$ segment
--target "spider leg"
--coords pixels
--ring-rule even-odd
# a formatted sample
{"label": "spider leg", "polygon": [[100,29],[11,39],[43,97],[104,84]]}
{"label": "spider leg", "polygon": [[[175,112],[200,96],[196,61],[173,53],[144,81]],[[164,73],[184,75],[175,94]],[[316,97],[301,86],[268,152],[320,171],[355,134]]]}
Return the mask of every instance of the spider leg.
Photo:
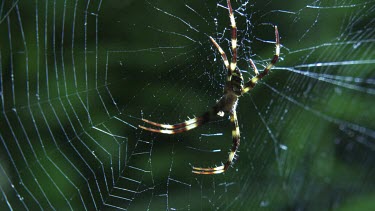
{"label": "spider leg", "polygon": [[[186,125],[182,127],[182,126],[178,128],[170,129],[164,129],[166,128],[158,129],[150,128],[139,125],[140,128],[148,131],[156,133],[171,134],[175,134],[185,132],[189,130],[193,129],[206,123],[207,122],[201,121],[197,121],[197,122],[187,125]],[[185,123],[180,123],[183,124]]]}
{"label": "spider leg", "polygon": [[256,75],[259,75],[259,72],[256,66],[252,60],[253,59],[249,59],[250,64]]}
{"label": "spider leg", "polygon": [[237,152],[240,142],[240,133],[236,111],[233,111],[230,116],[230,119],[232,127],[232,134],[233,144],[227,160],[225,164],[223,164],[220,166],[212,168],[208,168],[194,167],[193,168],[192,172],[196,174],[219,174],[225,172],[229,167],[232,164]]}
{"label": "spider leg", "polygon": [[169,134],[175,134],[184,132],[193,129],[206,123],[209,122],[212,116],[212,112],[206,112],[201,116],[190,119],[184,122],[179,123],[171,125],[167,124],[162,124],[151,121],[146,119],[141,119],[145,122],[150,124],[154,126],[160,127],[161,128],[157,129],[146,127],[139,125],[140,128],[151,132]]}
{"label": "spider leg", "polygon": [[[229,67],[229,63],[227,57],[225,53],[216,41],[210,36],[211,37],[209,37],[212,43],[213,43],[220,53],[223,60],[226,68],[228,69]],[[228,76],[230,73],[231,72],[228,72]]]}
{"label": "spider leg", "polygon": [[202,117],[197,117],[188,120],[184,122],[179,123],[171,125],[169,124],[163,124],[151,121],[146,119],[143,119],[141,120],[151,125],[167,129],[175,129],[188,126],[189,125],[193,124],[197,122],[201,121]]}
{"label": "spider leg", "polygon": [[[253,89],[257,82],[269,73],[269,71],[274,65],[278,60],[280,52],[280,40],[277,26],[275,26],[275,36],[276,44],[275,42],[276,47],[275,54],[273,58],[263,71],[252,78],[246,83],[244,85],[244,89],[243,87],[242,94],[243,94]],[[254,64],[254,72],[256,69],[254,63],[252,63],[252,67]]]}
{"label": "spider leg", "polygon": [[229,14],[231,25],[231,42],[232,56],[232,60],[230,66],[230,70],[233,74],[233,71],[235,71],[237,63],[237,31],[236,24],[234,16],[233,11],[230,0],[227,0],[227,2]]}
{"label": "spider leg", "polygon": [[237,66],[237,31],[236,24],[230,0],[227,0],[227,2],[229,14],[231,25],[231,39],[232,59],[230,65],[229,64],[227,57],[225,53],[216,41],[210,36],[210,39],[215,46],[219,51],[221,55],[224,62],[225,66],[228,71],[227,80],[229,83],[231,80],[231,78],[234,72],[236,72],[236,75],[242,79],[242,75],[238,69],[236,68]]}
{"label": "spider leg", "polygon": [[187,126],[174,129],[158,129],[150,128],[139,125],[140,128],[148,131],[156,133],[171,134],[175,134],[185,132],[189,130],[193,129],[204,124],[206,122],[201,121],[193,124],[187,125]]}

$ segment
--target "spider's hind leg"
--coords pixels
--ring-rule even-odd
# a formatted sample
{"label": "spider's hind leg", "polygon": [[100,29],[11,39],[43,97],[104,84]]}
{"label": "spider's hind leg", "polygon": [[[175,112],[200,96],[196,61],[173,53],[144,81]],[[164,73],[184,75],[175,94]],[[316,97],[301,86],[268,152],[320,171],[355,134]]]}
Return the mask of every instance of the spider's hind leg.
{"label": "spider's hind leg", "polygon": [[232,136],[233,144],[227,160],[225,164],[223,164],[220,166],[212,168],[208,168],[194,167],[193,168],[192,172],[196,174],[217,174],[224,173],[229,167],[233,162],[236,157],[236,155],[240,142],[240,132],[236,112],[234,111],[231,115],[230,122],[231,120],[232,128]]}
{"label": "spider's hind leg", "polygon": [[169,124],[163,124],[151,121],[146,119],[143,119],[141,120],[151,125],[159,127],[166,129],[176,129],[188,126],[189,125],[196,123],[200,121],[201,121],[202,117],[196,117],[194,118],[193,118],[183,122],[171,125]]}
{"label": "spider's hind leg", "polygon": [[163,124],[154,122],[146,119],[141,119],[145,122],[149,124],[155,126],[160,128],[158,129],[157,129],[146,127],[139,125],[140,128],[151,132],[167,134],[175,134],[184,132],[193,129],[202,125],[210,121],[212,114],[212,112],[207,112],[202,115],[201,116],[190,119],[184,122],[179,123],[171,125],[169,124]]}

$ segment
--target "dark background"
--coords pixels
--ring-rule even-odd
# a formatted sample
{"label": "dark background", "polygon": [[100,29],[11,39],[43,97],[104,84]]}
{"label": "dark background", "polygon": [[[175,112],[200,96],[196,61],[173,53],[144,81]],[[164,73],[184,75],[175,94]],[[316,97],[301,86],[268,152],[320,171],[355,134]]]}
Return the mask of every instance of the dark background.
{"label": "dark background", "polygon": [[260,82],[253,91],[241,98],[237,109],[241,133],[241,142],[239,156],[234,165],[225,174],[205,176],[191,174],[191,166],[207,167],[219,165],[227,159],[227,152],[231,145],[231,131],[229,119],[223,118],[188,132],[172,136],[152,133],[138,129],[142,117],[158,122],[175,123],[199,115],[210,108],[221,97],[226,73],[220,55],[209,40],[209,35],[216,39],[230,59],[230,25],[225,1],[56,1],[0,1],[0,110],[0,209],[79,209],[108,209],[194,210],[198,209],[303,210],[369,210],[374,207],[375,145],[374,102],[375,84],[375,1],[232,1],[238,29],[239,66],[246,80],[254,75],[247,61],[252,58],[261,72],[274,54],[274,25],[278,25],[282,45],[280,59],[269,75]]}

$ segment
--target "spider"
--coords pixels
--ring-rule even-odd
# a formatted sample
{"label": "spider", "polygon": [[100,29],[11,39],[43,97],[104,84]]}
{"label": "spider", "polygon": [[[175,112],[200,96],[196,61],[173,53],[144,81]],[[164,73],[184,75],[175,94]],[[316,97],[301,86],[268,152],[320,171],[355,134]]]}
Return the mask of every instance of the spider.
{"label": "spider", "polygon": [[145,122],[153,126],[159,127],[159,129],[150,128],[139,125],[139,127],[145,130],[157,133],[170,134],[175,134],[184,132],[193,129],[209,122],[217,115],[223,117],[226,113],[229,114],[232,128],[232,138],[233,144],[227,161],[219,166],[212,168],[193,167],[192,172],[196,174],[219,174],[225,172],[233,162],[240,143],[240,133],[237,116],[236,109],[238,102],[238,98],[240,97],[254,88],[258,81],[268,74],[270,70],[278,60],[280,52],[280,40],[277,26],[274,27],[275,31],[275,41],[276,47],[275,54],[273,58],[261,73],[259,73],[254,63],[251,59],[249,61],[251,66],[255,73],[255,76],[245,83],[241,72],[237,66],[237,31],[236,24],[230,0],[227,0],[228,9],[231,26],[231,43],[232,57],[230,65],[229,63],[226,54],[215,40],[210,35],[210,39],[221,55],[221,57],[227,70],[227,76],[224,88],[224,91],[223,95],[211,109],[200,116],[187,120],[187,121],[171,125],[169,124],[161,124],[145,119],[141,119]]}

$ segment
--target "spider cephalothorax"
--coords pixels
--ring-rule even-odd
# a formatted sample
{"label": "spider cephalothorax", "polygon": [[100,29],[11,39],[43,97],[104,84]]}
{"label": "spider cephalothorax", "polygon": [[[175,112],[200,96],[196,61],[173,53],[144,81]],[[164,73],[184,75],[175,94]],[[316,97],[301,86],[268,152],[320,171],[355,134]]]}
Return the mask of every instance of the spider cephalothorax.
{"label": "spider cephalothorax", "polygon": [[181,133],[193,129],[206,123],[213,119],[217,115],[222,117],[226,114],[230,114],[230,120],[232,128],[232,137],[233,145],[229,154],[228,159],[225,163],[213,168],[207,168],[193,167],[193,173],[200,174],[217,174],[225,172],[233,162],[240,142],[240,132],[238,124],[236,109],[239,97],[246,93],[254,88],[257,82],[269,73],[269,71],[278,60],[280,52],[280,41],[277,26],[275,26],[276,51],[274,57],[261,73],[259,73],[254,63],[250,58],[249,62],[256,75],[244,84],[243,79],[241,72],[237,67],[237,31],[236,24],[230,0],[227,0],[229,14],[231,25],[231,35],[232,33],[231,41],[232,59],[230,65],[225,53],[216,41],[210,36],[211,41],[218,50],[224,62],[224,64],[228,72],[224,88],[224,94],[211,109],[200,116],[183,122],[172,125],[166,124],[162,124],[150,121],[151,120],[141,119],[145,122],[151,125],[159,127],[159,129],[156,129],[142,126],[138,126],[145,130],[158,133],[171,134]]}

